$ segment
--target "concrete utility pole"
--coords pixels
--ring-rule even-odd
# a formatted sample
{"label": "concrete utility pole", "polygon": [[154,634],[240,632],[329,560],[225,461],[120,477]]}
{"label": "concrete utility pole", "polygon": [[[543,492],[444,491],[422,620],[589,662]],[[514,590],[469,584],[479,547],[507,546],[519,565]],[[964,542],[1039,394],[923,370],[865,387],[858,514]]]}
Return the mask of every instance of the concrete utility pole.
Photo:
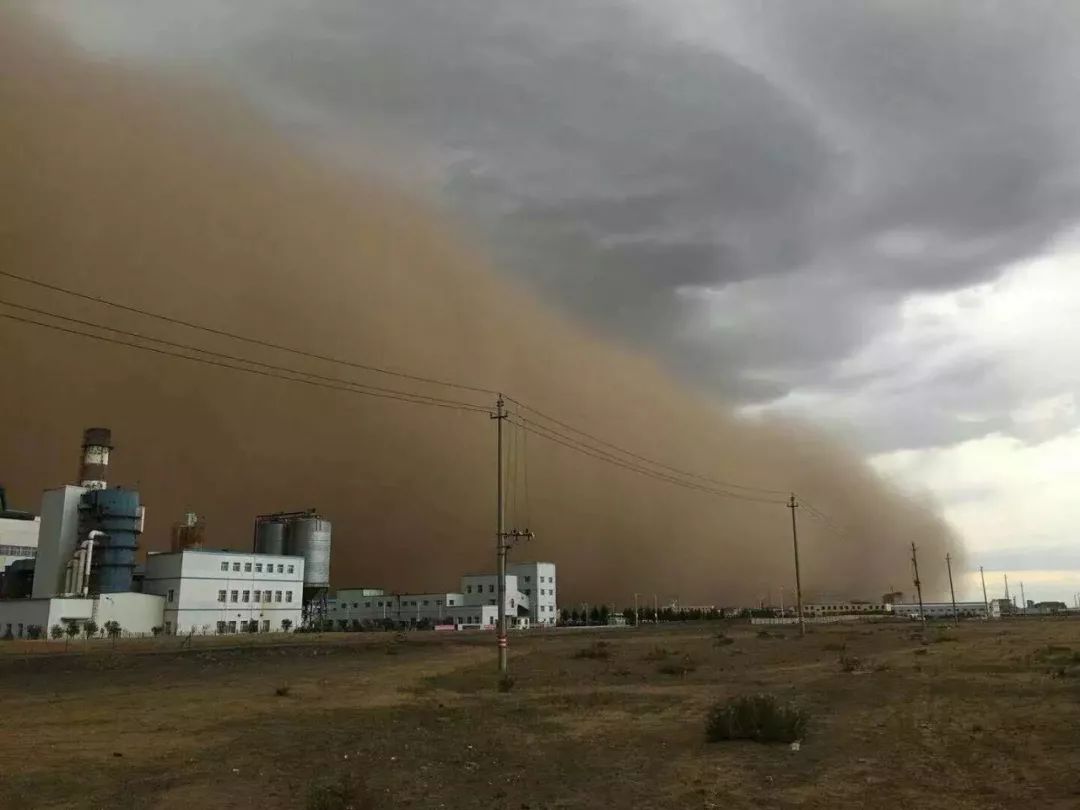
{"label": "concrete utility pole", "polygon": [[792,530],[793,540],[796,586],[797,610],[797,619],[800,630],[800,635],[805,637],[805,627],[803,613],[801,586],[801,578],[797,534],[796,510],[799,504],[794,493],[792,492],[788,505],[791,511]]}
{"label": "concrete utility pole", "polygon": [[1009,590],[1007,572],[1004,576],[1005,595],[1005,599],[1010,602],[1012,601]]}
{"label": "concrete utility pole", "polygon": [[985,617],[988,621],[990,617],[990,611],[986,588],[984,572],[983,571],[983,565],[979,568],[984,598]]}
{"label": "concrete utility pole", "polygon": [[498,665],[500,673],[506,673],[508,668],[507,653],[507,636],[505,604],[506,584],[506,549],[503,483],[503,422],[507,417],[502,396],[498,394],[496,413],[491,418],[496,420],[497,428],[497,579],[497,618]]}
{"label": "concrete utility pole", "polygon": [[911,544],[912,552],[912,558],[914,574],[914,584],[917,590],[920,612],[920,618],[925,630],[926,620],[921,590],[921,582],[919,576],[917,562],[917,548],[914,542]]}
{"label": "concrete utility pole", "polygon": [[659,622],[658,601],[658,597],[654,592],[653,596],[654,598],[654,624],[658,624]]}
{"label": "concrete utility pole", "polygon": [[1024,589],[1024,585],[1022,581],[1020,582],[1021,592],[1021,596],[1022,610],[1026,615],[1027,608],[1027,604],[1026,597]]}
{"label": "concrete utility pole", "polygon": [[951,570],[951,556],[947,552],[946,559],[949,580],[953,614],[954,618],[954,623],[958,624],[958,614],[952,575]]}
{"label": "concrete utility pole", "polygon": [[634,626],[639,628],[640,624],[639,611],[638,604],[639,594],[635,592],[634,597]]}

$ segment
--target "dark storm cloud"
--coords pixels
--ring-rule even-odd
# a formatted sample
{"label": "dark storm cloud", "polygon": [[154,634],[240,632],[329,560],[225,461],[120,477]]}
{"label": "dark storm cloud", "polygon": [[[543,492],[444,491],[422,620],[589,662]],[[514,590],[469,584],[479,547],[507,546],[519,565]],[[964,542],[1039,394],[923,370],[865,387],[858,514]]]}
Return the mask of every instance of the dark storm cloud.
{"label": "dark storm cloud", "polygon": [[[662,355],[699,384],[742,401],[759,400],[832,377],[832,367],[896,321],[896,303],[913,292],[950,290],[995,279],[1008,264],[1036,254],[1080,214],[1080,142],[1073,94],[1080,65],[1080,7],[1066,3],[817,2],[762,4],[665,4],[400,0],[393,3],[338,1],[233,5],[203,1],[176,8],[114,2],[117,17],[83,22],[85,38],[207,66],[226,75],[302,137],[316,137],[360,161],[377,163],[434,166],[443,200],[488,237],[498,260],[589,321]],[[945,415],[967,389],[960,375],[883,393],[899,413],[895,428],[874,429],[875,445],[916,444],[966,432]],[[979,394],[999,394],[1007,411],[1010,394],[993,385]]]}

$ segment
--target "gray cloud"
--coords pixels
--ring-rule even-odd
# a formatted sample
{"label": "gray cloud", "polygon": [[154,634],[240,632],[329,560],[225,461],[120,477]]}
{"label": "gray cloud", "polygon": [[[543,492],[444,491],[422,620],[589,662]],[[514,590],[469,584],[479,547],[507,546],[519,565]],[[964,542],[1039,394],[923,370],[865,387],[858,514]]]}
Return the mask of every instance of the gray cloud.
{"label": "gray cloud", "polygon": [[[456,0],[231,4],[207,1],[165,6],[117,0],[106,7],[60,6],[78,36],[90,46],[191,64],[225,77],[303,138],[313,138],[364,164],[407,174],[416,163],[438,167],[440,200],[484,234],[497,258],[563,306],[663,357],[701,385],[743,402],[775,398],[802,386],[864,386],[875,403],[863,416],[862,433],[872,448],[936,443],[998,428],[1015,399],[990,358],[968,358],[912,380],[905,363],[838,378],[835,365],[896,321],[896,304],[911,292],[955,289],[996,278],[1009,263],[1036,254],[1080,215],[1080,129],[1072,82],[1080,65],[1080,6],[1064,3],[829,2],[770,4],[651,4]],[[956,417],[976,399],[992,403],[984,421]]]}

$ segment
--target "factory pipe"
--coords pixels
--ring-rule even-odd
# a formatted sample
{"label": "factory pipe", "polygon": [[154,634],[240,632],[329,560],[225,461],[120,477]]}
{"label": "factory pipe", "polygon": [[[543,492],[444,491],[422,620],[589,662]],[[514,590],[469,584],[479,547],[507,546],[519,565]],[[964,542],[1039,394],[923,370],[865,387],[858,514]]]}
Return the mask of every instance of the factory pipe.
{"label": "factory pipe", "polygon": [[109,535],[103,531],[97,530],[91,530],[88,534],[88,538],[85,544],[85,553],[82,586],[82,594],[85,598],[88,593],[91,565],[92,553],[94,543],[98,538],[108,539]]}

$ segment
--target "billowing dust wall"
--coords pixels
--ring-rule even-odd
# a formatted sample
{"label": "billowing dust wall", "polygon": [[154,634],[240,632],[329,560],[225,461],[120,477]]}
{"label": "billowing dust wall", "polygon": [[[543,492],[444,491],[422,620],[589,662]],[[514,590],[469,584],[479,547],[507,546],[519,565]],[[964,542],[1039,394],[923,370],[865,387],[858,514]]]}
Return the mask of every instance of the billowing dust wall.
{"label": "billowing dust wall", "polygon": [[[7,18],[0,27],[0,264],[11,271],[215,326],[311,350],[498,388],[563,419],[641,452],[714,477],[801,493],[845,528],[843,536],[801,514],[803,575],[807,591],[874,596],[892,587],[910,591],[909,542],[921,544],[921,570],[930,592],[941,594],[949,533],[941,521],[887,489],[852,452],[802,426],[749,424],[673,382],[656,362],[605,341],[548,309],[487,264],[466,234],[390,191],[293,150],[244,108],[188,81],[92,62],[70,52],[53,34]],[[0,466],[15,502],[26,502],[71,474],[70,448],[85,424],[109,424],[120,438],[110,479],[138,489],[154,515],[176,515],[193,503],[215,527],[215,542],[248,548],[251,516],[288,505],[315,503],[335,523],[334,583],[432,590],[453,587],[459,573],[493,567],[495,428],[488,416],[356,396],[151,354],[0,319],[4,382],[0,406]],[[516,458],[509,526],[528,524],[537,538],[517,556],[558,562],[564,605],[583,598],[626,601],[636,592],[729,604],[792,588],[790,514],[784,506],[713,497],[639,476],[507,428]],[[199,334],[0,278],[1,299],[335,376],[360,373]],[[145,548],[168,548],[169,526],[151,521],[141,542]],[[491,406],[489,397],[423,389]]]}

